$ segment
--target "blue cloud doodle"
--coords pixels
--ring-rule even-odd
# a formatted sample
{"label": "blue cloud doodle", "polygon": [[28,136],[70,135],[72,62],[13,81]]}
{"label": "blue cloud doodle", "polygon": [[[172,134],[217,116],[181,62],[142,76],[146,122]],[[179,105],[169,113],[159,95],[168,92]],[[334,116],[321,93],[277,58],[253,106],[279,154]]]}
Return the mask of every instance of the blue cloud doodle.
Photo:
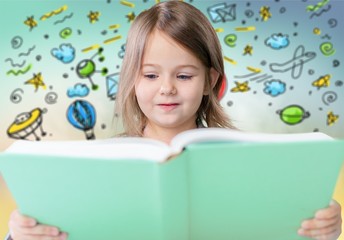
{"label": "blue cloud doodle", "polygon": [[270,80],[272,81],[265,82],[265,86],[264,91],[265,93],[272,96],[273,97],[275,97],[279,95],[284,93],[286,90],[286,84],[283,82],[279,80]]}
{"label": "blue cloud doodle", "polygon": [[51,50],[51,54],[56,58],[64,63],[69,63],[73,61],[75,57],[75,51],[74,47],[70,44],[61,44],[59,48],[60,49],[55,48]]}
{"label": "blue cloud doodle", "polygon": [[289,44],[289,39],[288,35],[284,35],[280,33],[278,34],[274,34],[270,37],[265,40],[265,45],[269,46],[270,47],[275,50],[280,50],[278,49],[286,48]]}

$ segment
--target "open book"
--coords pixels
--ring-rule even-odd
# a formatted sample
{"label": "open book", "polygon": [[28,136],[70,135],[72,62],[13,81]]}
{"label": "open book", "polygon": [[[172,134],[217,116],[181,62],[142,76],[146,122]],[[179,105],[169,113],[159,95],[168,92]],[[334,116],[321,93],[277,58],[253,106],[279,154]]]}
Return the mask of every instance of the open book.
{"label": "open book", "polygon": [[304,219],[313,217],[316,210],[328,207],[344,157],[344,141],[334,140],[322,133],[293,134],[254,134],[222,129],[207,128],[188,131],[180,134],[173,139],[171,146],[149,139],[128,137],[94,141],[38,142],[18,141],[0,155],[0,170],[22,213],[36,218],[39,222],[60,227],[62,231],[68,232],[71,240],[87,239],[156,240],[204,240],[251,239],[278,240],[303,239],[297,235],[297,230]]}

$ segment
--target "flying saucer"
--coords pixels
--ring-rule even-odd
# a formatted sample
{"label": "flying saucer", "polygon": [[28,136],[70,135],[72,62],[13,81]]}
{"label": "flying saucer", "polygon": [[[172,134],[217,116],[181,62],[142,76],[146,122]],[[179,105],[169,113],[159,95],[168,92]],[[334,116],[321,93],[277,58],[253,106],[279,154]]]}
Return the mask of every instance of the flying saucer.
{"label": "flying saucer", "polygon": [[40,140],[40,138],[36,135],[35,131],[40,127],[42,136],[45,136],[46,134],[43,130],[41,126],[42,122],[42,110],[38,108],[37,108],[29,112],[25,112],[18,115],[17,116],[14,121],[10,126],[7,131],[8,136],[12,138],[19,139],[27,139],[28,136],[33,135],[35,136],[36,140]]}

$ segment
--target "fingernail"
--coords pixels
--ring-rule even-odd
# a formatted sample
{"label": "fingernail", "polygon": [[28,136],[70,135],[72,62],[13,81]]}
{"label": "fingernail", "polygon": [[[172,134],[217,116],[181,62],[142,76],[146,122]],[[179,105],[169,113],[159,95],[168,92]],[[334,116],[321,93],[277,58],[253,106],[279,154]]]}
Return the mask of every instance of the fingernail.
{"label": "fingernail", "polygon": [[62,233],[60,237],[61,240],[66,240],[68,236],[67,233]]}

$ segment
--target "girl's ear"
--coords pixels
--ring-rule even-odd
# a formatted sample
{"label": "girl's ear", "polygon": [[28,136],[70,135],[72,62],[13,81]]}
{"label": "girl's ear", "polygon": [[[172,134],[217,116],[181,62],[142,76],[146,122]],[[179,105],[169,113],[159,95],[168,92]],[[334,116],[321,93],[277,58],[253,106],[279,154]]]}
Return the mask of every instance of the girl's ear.
{"label": "girl's ear", "polygon": [[210,75],[209,73],[210,79],[210,80],[209,84],[206,84],[205,86],[204,93],[202,94],[206,95],[209,95],[210,91],[214,88],[217,82],[220,75],[214,68],[211,68],[210,71]]}

